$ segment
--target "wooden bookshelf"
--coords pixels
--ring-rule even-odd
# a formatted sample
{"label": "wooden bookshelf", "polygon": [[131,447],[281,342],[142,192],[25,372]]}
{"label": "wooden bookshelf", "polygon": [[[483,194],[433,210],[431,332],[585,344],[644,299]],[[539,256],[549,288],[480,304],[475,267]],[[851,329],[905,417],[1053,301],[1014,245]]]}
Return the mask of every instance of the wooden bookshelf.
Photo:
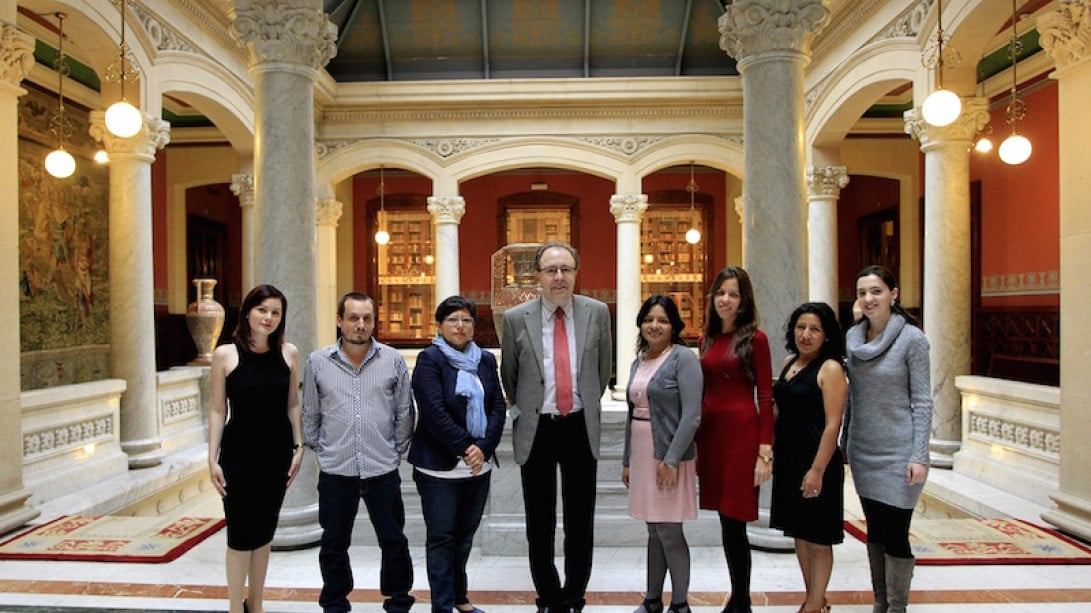
{"label": "wooden bookshelf", "polygon": [[434,242],[434,229],[431,216],[427,211],[388,210],[380,215],[379,224],[391,234],[389,244],[377,246],[379,321],[379,338],[384,342],[395,343],[431,339],[436,331],[433,315],[435,308],[434,285],[435,281],[433,248]]}
{"label": "wooden bookshelf", "polygon": [[[682,336],[689,339],[699,337],[705,321],[705,277],[707,236],[701,209],[692,210],[688,205],[656,205],[651,206],[644,214],[641,226],[641,280],[642,300],[656,294],[668,295],[674,300],[686,325]],[[695,226],[702,234],[702,240],[696,244],[689,244],[685,239],[686,231]]]}

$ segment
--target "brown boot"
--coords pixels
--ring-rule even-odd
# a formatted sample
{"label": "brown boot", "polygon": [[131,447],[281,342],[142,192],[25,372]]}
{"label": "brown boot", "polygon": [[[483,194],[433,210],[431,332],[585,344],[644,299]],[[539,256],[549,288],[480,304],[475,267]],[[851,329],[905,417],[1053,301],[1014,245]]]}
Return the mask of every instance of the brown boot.
{"label": "brown boot", "polygon": [[889,613],[905,613],[909,599],[910,589],[915,563],[915,558],[898,558],[887,555],[885,559],[886,575],[886,591]]}
{"label": "brown boot", "polygon": [[885,553],[885,548],[882,544],[867,542],[867,548],[873,592],[874,596],[873,613],[887,613],[888,609],[887,596]]}

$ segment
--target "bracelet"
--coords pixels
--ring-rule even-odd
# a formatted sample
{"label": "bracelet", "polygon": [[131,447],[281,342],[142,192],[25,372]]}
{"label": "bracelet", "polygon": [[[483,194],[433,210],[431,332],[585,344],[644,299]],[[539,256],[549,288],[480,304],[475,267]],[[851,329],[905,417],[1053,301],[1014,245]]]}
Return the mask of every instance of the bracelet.
{"label": "bracelet", "polygon": [[772,463],[773,459],[774,459],[772,455],[763,455],[759,454],[758,458],[762,460],[764,463],[768,464]]}
{"label": "bracelet", "polygon": [[302,448],[303,446],[304,445],[298,443],[293,445],[293,452],[294,452]]}

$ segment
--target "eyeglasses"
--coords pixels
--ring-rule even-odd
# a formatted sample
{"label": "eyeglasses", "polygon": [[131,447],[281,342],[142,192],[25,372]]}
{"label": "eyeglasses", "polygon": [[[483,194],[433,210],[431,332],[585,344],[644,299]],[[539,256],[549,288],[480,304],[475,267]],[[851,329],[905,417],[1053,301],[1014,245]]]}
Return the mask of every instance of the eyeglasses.
{"label": "eyeglasses", "polygon": [[448,325],[455,326],[461,324],[468,327],[475,325],[475,319],[467,317],[450,316],[444,319],[443,322]]}
{"label": "eyeglasses", "polygon": [[574,267],[564,266],[559,267],[555,266],[544,268],[540,268],[539,271],[549,276],[555,276],[558,272],[566,276],[573,274],[576,270]]}

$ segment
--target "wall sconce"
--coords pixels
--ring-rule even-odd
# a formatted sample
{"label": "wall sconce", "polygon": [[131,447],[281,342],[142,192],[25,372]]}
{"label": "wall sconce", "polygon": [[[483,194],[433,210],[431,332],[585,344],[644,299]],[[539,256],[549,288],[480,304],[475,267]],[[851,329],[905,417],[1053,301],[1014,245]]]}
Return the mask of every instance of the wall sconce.
{"label": "wall sconce", "polygon": [[694,175],[694,162],[691,160],[691,175],[690,180],[686,187],[686,191],[688,191],[690,196],[690,215],[691,227],[685,232],[685,240],[690,244],[697,244],[701,239],[701,234],[693,220],[695,208],[695,194],[698,190],[698,186],[695,182]]}
{"label": "wall sconce", "polygon": [[[960,61],[960,57],[957,51],[948,45],[946,50],[948,57],[944,56],[945,50],[944,46],[945,38],[942,25],[942,0],[937,0],[937,35],[935,41],[930,41],[922,57],[922,64],[927,68],[937,70],[937,80],[938,88],[929,95],[922,104],[921,112],[925,121],[934,126],[941,127],[953,123],[961,113],[961,101],[958,95],[951,91],[943,89],[943,69],[947,63],[952,67],[956,67]],[[936,50],[935,54],[929,52],[934,42]]]}
{"label": "wall sconce", "polygon": [[1010,165],[1019,165],[1028,160],[1032,152],[1032,145],[1026,137],[1017,133],[1016,128],[1017,121],[1025,117],[1027,109],[1025,103],[1018,98],[1017,87],[1018,83],[1017,74],[1017,63],[1018,57],[1022,50],[1022,45],[1018,38],[1017,31],[1017,15],[1016,0],[1012,0],[1012,39],[1010,44],[1009,53],[1011,60],[1012,84],[1010,92],[1010,101],[1005,111],[1006,122],[1011,125],[1011,134],[999,145],[998,154],[1001,160]]}
{"label": "wall sconce", "polygon": [[64,53],[64,21],[67,16],[64,12],[56,12],[59,25],[58,46],[58,55],[54,65],[58,75],[58,107],[51,119],[51,131],[56,133],[58,140],[58,147],[46,156],[44,162],[47,172],[54,177],[63,179],[72,175],[77,167],[74,157],[64,149],[65,138],[72,132],[72,126],[65,113],[63,89],[64,78],[69,72]]}
{"label": "wall sconce", "polygon": [[391,236],[385,229],[385,191],[384,166],[380,165],[380,183],[377,191],[380,198],[380,210],[377,221],[379,228],[374,237],[375,242],[379,245],[385,245],[389,243]]}
{"label": "wall sconce", "polygon": [[136,81],[141,74],[132,59],[131,53],[125,40],[125,18],[126,0],[110,0],[119,5],[121,17],[121,26],[118,58],[113,61],[107,68],[103,78],[108,82],[119,82],[121,89],[121,99],[110,106],[106,111],[104,119],[107,129],[114,135],[120,138],[129,138],[137,134],[143,126],[143,118],[139,110],[127,101],[125,87],[127,81]]}

